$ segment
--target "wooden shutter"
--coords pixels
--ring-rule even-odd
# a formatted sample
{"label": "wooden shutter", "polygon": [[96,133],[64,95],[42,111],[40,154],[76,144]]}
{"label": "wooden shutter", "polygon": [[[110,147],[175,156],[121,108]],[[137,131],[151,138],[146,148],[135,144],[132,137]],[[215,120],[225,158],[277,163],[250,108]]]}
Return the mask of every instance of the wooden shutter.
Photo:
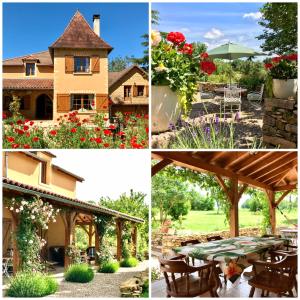
{"label": "wooden shutter", "polygon": [[70,95],[68,94],[57,94],[57,112],[69,112],[71,107],[70,100]]}
{"label": "wooden shutter", "polygon": [[137,87],[135,84],[133,87],[133,94],[132,92],[133,97],[137,97]]}
{"label": "wooden shutter", "polygon": [[108,95],[106,94],[96,94],[96,109],[98,112],[103,111],[107,111],[108,109]]}
{"label": "wooden shutter", "polygon": [[29,110],[30,108],[30,102],[31,98],[30,95],[26,95],[23,97],[24,105],[24,110]]}
{"label": "wooden shutter", "polygon": [[74,57],[72,56],[65,56],[65,73],[73,73],[74,71]]}
{"label": "wooden shutter", "polygon": [[144,89],[145,87],[145,96],[148,97],[149,95],[149,86],[145,86]]}
{"label": "wooden shutter", "polygon": [[99,73],[100,71],[100,57],[98,56],[92,56],[91,59],[91,69],[92,73]]}

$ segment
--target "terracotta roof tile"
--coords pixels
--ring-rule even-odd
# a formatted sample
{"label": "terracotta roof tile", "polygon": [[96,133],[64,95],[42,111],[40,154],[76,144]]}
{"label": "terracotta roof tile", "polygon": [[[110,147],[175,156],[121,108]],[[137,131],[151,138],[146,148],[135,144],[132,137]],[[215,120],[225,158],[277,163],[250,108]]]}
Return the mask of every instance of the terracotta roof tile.
{"label": "terracotta roof tile", "polygon": [[50,47],[50,49],[57,48],[77,48],[100,49],[106,49],[110,52],[112,49],[112,47],[100,38],[92,29],[88,23],[84,18],[79,11],[77,11],[66,28],[64,32]]}
{"label": "terracotta roof tile", "polygon": [[52,90],[53,88],[53,79],[3,79],[3,89],[11,89],[24,90],[28,89],[39,90]]}
{"label": "terracotta roof tile", "polygon": [[[29,191],[34,191],[45,195],[45,197],[48,195],[58,198],[62,200],[67,200],[74,203],[81,204],[82,207],[93,212],[104,213],[125,219],[136,222],[140,223],[144,222],[142,219],[128,215],[128,214],[123,213],[105,207],[92,204],[73,198],[68,197],[43,189],[26,184],[21,183],[14,180],[8,179],[10,178],[3,177],[3,185],[6,184],[10,186],[14,186],[22,188]],[[8,186],[3,186],[3,188],[8,188]]]}
{"label": "terracotta roof tile", "polygon": [[23,60],[26,59],[35,59],[37,60],[37,64],[40,65],[53,66],[53,62],[50,55],[49,50],[46,50],[46,51],[29,54],[22,56],[4,60],[3,62],[3,66],[13,66],[22,65],[24,64]]}

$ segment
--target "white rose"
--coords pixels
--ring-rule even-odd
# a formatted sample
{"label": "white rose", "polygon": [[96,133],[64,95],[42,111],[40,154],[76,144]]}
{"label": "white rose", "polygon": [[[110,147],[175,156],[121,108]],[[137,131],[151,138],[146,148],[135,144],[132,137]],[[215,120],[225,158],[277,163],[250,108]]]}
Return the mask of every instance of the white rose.
{"label": "white rose", "polygon": [[10,207],[11,212],[13,209],[13,207]]}
{"label": "white rose", "polygon": [[20,211],[23,211],[23,206],[20,206],[19,210],[20,208]]}
{"label": "white rose", "polygon": [[32,214],[31,219],[34,220],[35,218],[34,214],[33,216]]}
{"label": "white rose", "polygon": [[20,213],[18,212],[21,210],[17,209],[15,211],[16,213]]}
{"label": "white rose", "polygon": [[30,239],[28,243],[30,244],[33,244],[33,241],[31,240]]}

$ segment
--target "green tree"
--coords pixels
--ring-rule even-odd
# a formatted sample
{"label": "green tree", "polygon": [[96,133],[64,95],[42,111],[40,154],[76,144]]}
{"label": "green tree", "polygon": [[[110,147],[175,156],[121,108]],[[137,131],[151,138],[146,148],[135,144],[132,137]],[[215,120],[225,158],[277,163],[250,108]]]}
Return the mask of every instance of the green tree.
{"label": "green tree", "polygon": [[260,11],[263,15],[262,20],[258,23],[264,27],[263,33],[257,37],[260,40],[264,40],[262,47],[263,50],[271,53],[282,54],[288,52],[293,52],[297,50],[297,2],[279,3],[274,3],[271,2],[264,4]]}
{"label": "green tree", "polygon": [[109,71],[112,72],[117,72],[121,71],[125,69],[131,64],[131,60],[134,58],[132,56],[131,58],[127,56],[124,57],[118,56],[109,61]]}
{"label": "green tree", "polygon": [[151,24],[154,25],[158,25],[159,23],[160,18],[159,15],[159,11],[155,10],[151,10]]}
{"label": "green tree", "polygon": [[141,44],[144,48],[143,55],[141,58],[133,58],[135,57],[130,58],[130,61],[133,63],[138,65],[146,71],[150,70],[149,69],[149,35],[147,34],[145,34],[141,36],[142,40]]}

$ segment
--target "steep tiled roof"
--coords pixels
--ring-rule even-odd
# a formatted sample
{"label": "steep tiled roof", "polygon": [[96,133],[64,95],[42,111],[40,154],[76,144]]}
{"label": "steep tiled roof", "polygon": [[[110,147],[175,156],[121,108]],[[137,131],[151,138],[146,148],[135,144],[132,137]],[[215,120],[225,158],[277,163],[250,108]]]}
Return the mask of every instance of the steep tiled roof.
{"label": "steep tiled roof", "polygon": [[37,64],[40,65],[53,66],[53,62],[50,55],[49,50],[45,51],[36,53],[29,54],[22,56],[14,58],[4,60],[3,62],[3,66],[15,66],[22,65],[24,64],[23,60],[26,59],[35,59],[37,60]]}
{"label": "steep tiled roof", "polygon": [[24,90],[28,89],[41,90],[52,90],[53,88],[53,79],[3,79],[3,89],[13,89]]}
{"label": "steep tiled roof", "polygon": [[112,47],[100,38],[92,29],[84,18],[79,11],[77,11],[66,28],[64,32],[50,47],[50,49],[57,48],[75,48],[102,49],[106,49],[110,52],[112,49]]}
{"label": "steep tiled roof", "polygon": [[117,72],[109,72],[108,80],[109,82],[109,87],[110,87],[114,84],[121,79],[132,70],[135,69],[136,69],[141,72],[142,72],[142,74],[148,78],[148,75],[143,69],[136,65],[133,65],[121,71]]}
{"label": "steep tiled roof", "polygon": [[88,211],[95,213],[102,213],[110,215],[135,222],[140,223],[144,222],[142,219],[135,217],[129,215],[121,212],[106,208],[106,207],[96,205],[76,199],[68,197],[43,189],[26,184],[21,183],[10,179],[3,176],[3,187],[11,190],[18,190],[25,193],[34,194],[38,194],[42,197],[50,199],[61,204],[67,204],[70,206],[79,207]]}

